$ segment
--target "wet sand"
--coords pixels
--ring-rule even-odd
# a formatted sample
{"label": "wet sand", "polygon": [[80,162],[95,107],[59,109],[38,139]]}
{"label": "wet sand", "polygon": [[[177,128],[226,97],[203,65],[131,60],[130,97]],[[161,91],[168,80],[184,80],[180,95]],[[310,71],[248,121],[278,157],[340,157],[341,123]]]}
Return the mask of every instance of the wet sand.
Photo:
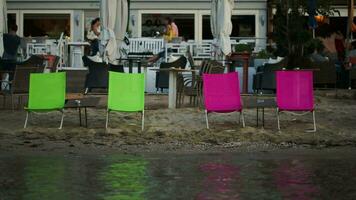
{"label": "wet sand", "polygon": [[[0,110],[0,152],[66,152],[70,153],[103,151],[108,152],[126,152],[130,153],[141,152],[227,152],[241,150],[257,149],[262,150],[286,148],[320,148],[340,146],[356,146],[356,111],[356,102],[350,94],[344,96],[340,95],[337,99],[325,92],[317,92],[316,99],[317,107],[317,133],[309,133],[304,130],[312,128],[312,119],[311,115],[296,117],[289,114],[283,114],[281,118],[282,132],[277,131],[276,113],[274,109],[266,109],[265,128],[256,128],[256,109],[245,109],[246,129],[238,123],[238,114],[214,114],[210,115],[211,130],[206,130],[203,109],[185,107],[175,110],[166,109],[167,95],[151,95],[147,96],[146,124],[145,131],[141,132],[140,125],[140,113],[111,113],[110,129],[105,130],[105,96],[97,109],[88,109],[88,128],[79,127],[78,114],[76,110],[65,110],[64,129],[58,130],[60,115],[56,113],[33,115],[28,128],[23,130],[23,125],[25,118],[25,112],[20,110],[15,111],[5,110]],[[247,96],[243,100],[248,101]]]}

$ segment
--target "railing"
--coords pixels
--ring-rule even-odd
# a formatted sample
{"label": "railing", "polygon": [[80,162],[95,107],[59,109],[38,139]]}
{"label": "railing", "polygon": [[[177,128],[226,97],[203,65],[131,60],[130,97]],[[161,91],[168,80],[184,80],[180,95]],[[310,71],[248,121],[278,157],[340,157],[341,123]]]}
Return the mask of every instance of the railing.
{"label": "railing", "polygon": [[29,43],[28,42],[26,51],[27,53],[27,57],[30,57],[32,55],[45,55],[50,54],[51,49],[51,45],[50,44],[42,43]]}
{"label": "railing", "polygon": [[154,54],[157,54],[163,51],[165,43],[163,39],[149,38],[129,38],[130,44],[127,50],[128,52],[133,53],[151,52]]}
{"label": "railing", "polygon": [[238,44],[250,44],[253,48],[254,46],[254,51],[259,51],[266,48],[266,44],[267,38],[263,37],[257,38],[259,37],[231,37],[232,40],[236,41],[236,44],[233,44],[233,47]]}

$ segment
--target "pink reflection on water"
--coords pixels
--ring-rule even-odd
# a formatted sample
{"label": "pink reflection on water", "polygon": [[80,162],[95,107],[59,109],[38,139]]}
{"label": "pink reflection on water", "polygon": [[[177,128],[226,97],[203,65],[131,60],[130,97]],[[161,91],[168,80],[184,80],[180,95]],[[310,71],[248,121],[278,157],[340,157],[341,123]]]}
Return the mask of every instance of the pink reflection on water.
{"label": "pink reflection on water", "polygon": [[196,200],[201,200],[224,199],[239,199],[239,195],[237,190],[236,185],[239,181],[239,168],[236,166],[228,164],[214,163],[207,163],[209,164],[204,164],[199,167],[200,170],[204,172],[208,175],[203,181],[203,187],[204,191],[200,192],[197,196]]}
{"label": "pink reflection on water", "polygon": [[274,177],[277,188],[282,194],[284,199],[299,200],[305,200],[314,199],[319,192],[317,187],[313,183],[311,180],[312,174],[303,164],[297,160],[293,160],[295,161],[281,163],[274,173]]}

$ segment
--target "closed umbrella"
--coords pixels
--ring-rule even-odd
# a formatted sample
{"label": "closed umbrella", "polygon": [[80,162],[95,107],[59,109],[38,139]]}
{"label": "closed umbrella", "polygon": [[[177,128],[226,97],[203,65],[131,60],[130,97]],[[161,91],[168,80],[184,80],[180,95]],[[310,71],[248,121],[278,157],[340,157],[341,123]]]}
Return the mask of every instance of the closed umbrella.
{"label": "closed umbrella", "polygon": [[231,36],[233,26],[231,21],[232,13],[234,6],[234,0],[212,0],[211,11],[211,30],[214,37],[214,43],[216,46],[216,53],[220,54],[220,52],[224,54],[225,55],[229,55],[231,52],[231,47],[230,34]]}
{"label": "closed umbrella", "polygon": [[349,0],[348,5],[348,21],[347,32],[347,36],[348,42],[350,38],[351,40],[352,34],[352,32],[355,32],[356,30],[355,24],[353,23],[354,15],[354,2],[353,0]]}
{"label": "closed umbrella", "polygon": [[102,29],[103,31],[101,35],[102,44],[105,44],[105,54],[110,61],[114,61],[118,56],[118,48],[120,48],[123,42],[126,32],[128,21],[128,4],[127,0],[101,0],[101,18],[103,27]]}
{"label": "closed umbrella", "polygon": [[6,0],[0,0],[0,57],[2,57],[4,51],[3,42],[3,34],[7,32],[7,13]]}
{"label": "closed umbrella", "polygon": [[308,16],[308,24],[309,28],[313,30],[313,38],[315,38],[315,29],[317,28],[317,24],[318,25],[316,20],[315,17],[317,15],[316,8],[317,4],[316,6],[316,0],[308,0],[308,10],[307,8]]}

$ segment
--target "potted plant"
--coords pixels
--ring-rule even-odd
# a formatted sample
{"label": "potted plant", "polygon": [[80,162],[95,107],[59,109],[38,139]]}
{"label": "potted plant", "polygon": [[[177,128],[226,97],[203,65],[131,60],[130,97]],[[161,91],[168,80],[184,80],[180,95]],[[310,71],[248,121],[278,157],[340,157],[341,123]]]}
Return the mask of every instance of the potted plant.
{"label": "potted plant", "polygon": [[251,54],[252,50],[252,49],[251,45],[247,44],[237,44],[235,47],[235,53],[242,54]]}
{"label": "potted plant", "polygon": [[273,57],[272,56],[267,50],[261,50],[261,51],[257,53],[257,54],[254,58],[254,66],[257,67],[262,66],[264,63],[268,62],[269,58]]}
{"label": "potted plant", "polygon": [[235,47],[235,52],[232,53],[230,57],[230,60],[234,61],[235,60],[244,59],[249,60],[252,52],[252,48],[251,45],[247,44],[237,44]]}

